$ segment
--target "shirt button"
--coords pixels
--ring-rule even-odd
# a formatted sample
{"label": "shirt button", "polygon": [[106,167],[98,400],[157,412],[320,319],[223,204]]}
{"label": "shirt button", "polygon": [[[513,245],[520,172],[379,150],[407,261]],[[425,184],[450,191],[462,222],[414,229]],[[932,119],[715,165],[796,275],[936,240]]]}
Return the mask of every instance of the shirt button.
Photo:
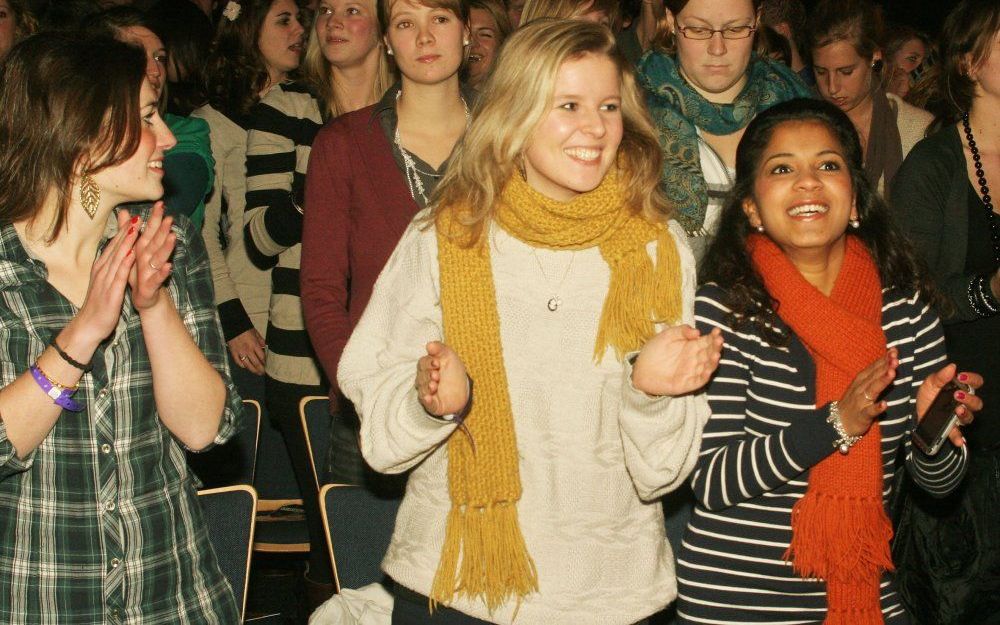
{"label": "shirt button", "polygon": [[106,397],[108,393],[108,391],[105,387],[105,389],[103,389],[98,393],[99,397]]}
{"label": "shirt button", "polygon": [[111,560],[111,566],[114,570],[115,569],[119,567],[121,563],[120,559],[116,558],[115,558]]}
{"label": "shirt button", "polygon": [[110,501],[105,504],[105,509],[110,512],[115,510],[116,506],[115,502],[114,501]]}
{"label": "shirt button", "polygon": [[110,445],[105,443],[101,445],[100,449],[103,454],[110,454],[112,449]]}

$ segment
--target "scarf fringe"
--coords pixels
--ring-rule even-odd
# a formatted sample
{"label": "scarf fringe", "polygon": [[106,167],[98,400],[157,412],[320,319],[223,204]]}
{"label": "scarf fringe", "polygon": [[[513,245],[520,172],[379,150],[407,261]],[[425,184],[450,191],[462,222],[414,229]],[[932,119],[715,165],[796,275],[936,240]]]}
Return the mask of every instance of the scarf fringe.
{"label": "scarf fringe", "polygon": [[655,332],[655,323],[671,324],[679,320],[682,307],[679,270],[680,264],[679,254],[668,230],[664,228],[657,233],[656,267],[643,247],[622,256],[618,262],[610,264],[612,274],[608,292],[604,303],[595,343],[594,361],[600,361],[609,346],[613,348],[619,361],[624,361],[626,354],[641,347]]}
{"label": "scarf fringe", "polygon": [[[792,561],[795,572],[805,578],[820,578],[832,582],[842,582],[893,570],[889,545],[892,535],[892,529],[881,498],[852,496],[817,492],[813,497],[804,497],[795,504],[792,511],[793,536],[784,558]],[[844,500],[850,501],[851,514],[845,517],[841,514]],[[859,545],[872,546],[871,550],[858,549]]]}
{"label": "scarf fringe", "polygon": [[522,537],[515,503],[500,502],[483,507],[453,506],[448,516],[444,543],[437,571],[431,588],[430,605],[432,613],[438,604],[449,605],[456,594],[472,600],[481,599],[491,613],[512,597],[519,603],[522,598],[538,590],[537,570]]}

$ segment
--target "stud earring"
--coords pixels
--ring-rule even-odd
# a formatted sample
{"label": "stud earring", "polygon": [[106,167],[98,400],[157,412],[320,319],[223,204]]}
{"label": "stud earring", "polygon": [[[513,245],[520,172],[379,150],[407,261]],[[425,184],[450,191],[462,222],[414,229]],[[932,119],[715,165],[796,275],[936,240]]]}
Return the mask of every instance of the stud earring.
{"label": "stud earring", "polygon": [[471,40],[464,40],[463,42],[463,46],[469,46],[471,42],[469,41]]}
{"label": "stud earring", "polygon": [[852,228],[856,230],[860,227],[860,220],[856,218],[854,218],[849,220],[849,223]]}
{"label": "stud earring", "polygon": [[100,188],[89,174],[83,174],[80,180],[80,189],[81,203],[84,210],[90,219],[94,219],[99,205],[101,192]]}
{"label": "stud earring", "polygon": [[387,46],[387,54],[388,56],[392,56],[394,54],[392,48]]}
{"label": "stud earring", "polygon": [[760,225],[755,226],[756,231],[761,234],[765,232],[765,228],[764,228],[763,224],[758,224]]}

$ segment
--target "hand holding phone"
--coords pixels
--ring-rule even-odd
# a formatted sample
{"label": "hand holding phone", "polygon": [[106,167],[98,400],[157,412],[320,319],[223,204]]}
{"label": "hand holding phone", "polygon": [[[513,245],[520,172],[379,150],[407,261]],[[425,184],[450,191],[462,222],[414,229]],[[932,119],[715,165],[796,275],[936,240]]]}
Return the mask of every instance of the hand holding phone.
{"label": "hand holding phone", "polygon": [[955,396],[956,391],[963,391],[969,394],[975,394],[972,386],[951,380],[940,389],[912,436],[912,442],[927,455],[933,455],[937,454],[952,429],[959,421],[958,407],[962,404]]}

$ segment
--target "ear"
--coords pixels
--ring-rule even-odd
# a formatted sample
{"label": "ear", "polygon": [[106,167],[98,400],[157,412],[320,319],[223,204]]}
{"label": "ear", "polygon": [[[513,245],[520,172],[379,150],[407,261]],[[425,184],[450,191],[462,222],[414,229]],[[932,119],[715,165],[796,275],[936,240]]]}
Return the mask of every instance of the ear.
{"label": "ear", "polygon": [[742,202],[742,208],[752,228],[756,228],[762,224],[756,204],[752,198],[745,198]]}
{"label": "ear", "polygon": [[859,213],[857,209],[857,202],[856,197],[852,200],[851,210],[849,217],[850,220],[859,220]]}
{"label": "ear", "polygon": [[786,22],[782,21],[777,24],[773,25],[773,29],[780,34],[790,41],[792,41],[792,36],[791,29],[790,25]]}
{"label": "ear", "polygon": [[872,64],[883,61],[883,55],[881,50],[880,49],[876,49],[873,54],[872,57]]}
{"label": "ear", "polygon": [[668,29],[671,34],[676,35],[677,26],[675,18],[673,13],[669,9],[665,8],[665,13],[662,19],[663,19]]}

